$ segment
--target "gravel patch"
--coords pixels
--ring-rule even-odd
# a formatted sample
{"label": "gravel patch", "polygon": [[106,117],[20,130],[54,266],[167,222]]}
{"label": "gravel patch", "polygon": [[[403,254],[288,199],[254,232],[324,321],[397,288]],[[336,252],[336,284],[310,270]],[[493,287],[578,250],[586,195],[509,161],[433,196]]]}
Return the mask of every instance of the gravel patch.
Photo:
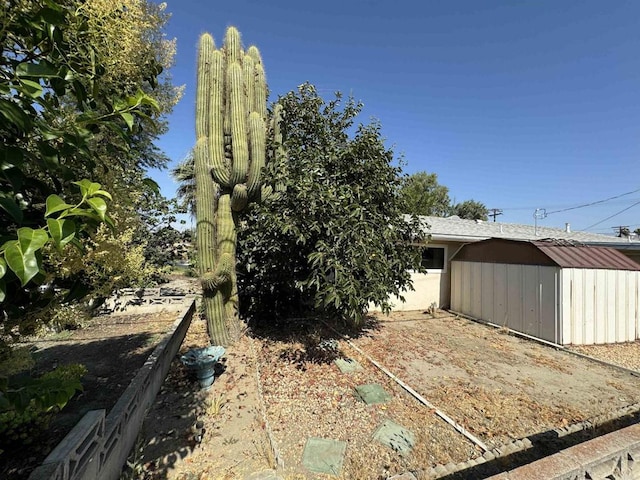
{"label": "gravel patch", "polygon": [[569,347],[570,350],[596,358],[619,366],[640,372],[640,341],[635,342],[616,344],[581,346],[575,346]]}

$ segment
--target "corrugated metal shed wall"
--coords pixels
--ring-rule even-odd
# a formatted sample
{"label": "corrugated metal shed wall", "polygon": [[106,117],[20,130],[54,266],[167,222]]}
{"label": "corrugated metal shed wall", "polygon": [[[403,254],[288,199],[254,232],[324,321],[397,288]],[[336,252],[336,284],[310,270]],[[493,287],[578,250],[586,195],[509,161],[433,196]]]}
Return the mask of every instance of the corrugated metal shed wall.
{"label": "corrugated metal shed wall", "polygon": [[454,260],[452,264],[451,279],[451,306],[452,310],[490,321],[497,324],[553,342],[560,342],[560,296],[559,292],[560,278],[560,268],[548,266],[471,262]]}
{"label": "corrugated metal shed wall", "polygon": [[638,289],[640,285],[639,272],[635,271],[592,269],[566,268],[561,271],[562,299],[562,338],[564,344],[584,345],[633,341],[637,339],[640,331],[640,321],[638,311]]}
{"label": "corrugated metal shed wall", "polygon": [[582,345],[635,341],[640,335],[639,293],[640,285],[640,266],[618,252],[609,249],[567,245],[551,241],[521,242],[499,239],[492,239],[467,245],[452,259],[451,280],[451,306],[453,310],[502,325],[556,343]]}
{"label": "corrugated metal shed wall", "polygon": [[640,287],[640,271],[588,269],[525,265],[472,262],[453,260],[451,266],[451,306],[452,310],[495,323],[554,343],[584,345],[636,341],[640,332],[640,301],[638,291]]}

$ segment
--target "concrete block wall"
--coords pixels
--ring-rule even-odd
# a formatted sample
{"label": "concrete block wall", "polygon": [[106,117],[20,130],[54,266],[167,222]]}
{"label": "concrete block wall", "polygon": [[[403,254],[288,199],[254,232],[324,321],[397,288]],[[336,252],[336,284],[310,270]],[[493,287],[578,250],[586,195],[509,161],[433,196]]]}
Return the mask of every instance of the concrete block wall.
{"label": "concrete block wall", "polygon": [[44,461],[42,466],[33,471],[28,480],[117,480],[129,454],[134,445],[146,413],[156,396],[168,372],[171,363],[177,353],[189,327],[195,310],[194,300],[181,313],[161,342],[153,351],[111,411],[105,417],[105,410],[89,411]]}
{"label": "concrete block wall", "polygon": [[574,446],[524,466],[490,477],[489,480],[530,480],[537,479],[558,480],[591,479],[625,480],[640,479],[640,424],[636,424]]}

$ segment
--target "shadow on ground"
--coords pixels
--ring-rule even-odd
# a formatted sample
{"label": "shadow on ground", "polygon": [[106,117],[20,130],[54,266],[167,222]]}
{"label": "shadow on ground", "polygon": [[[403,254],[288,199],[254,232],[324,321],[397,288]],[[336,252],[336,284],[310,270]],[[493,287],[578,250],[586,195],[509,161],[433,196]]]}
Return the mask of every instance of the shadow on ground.
{"label": "shadow on ground", "polygon": [[129,467],[124,470],[123,478],[137,479],[142,477],[138,474],[143,471],[154,479],[163,479],[168,477],[169,471],[173,469],[178,461],[188,456],[201,441],[204,433],[204,425],[199,419],[205,409],[206,391],[202,390],[197,382],[187,371],[178,359],[174,359],[167,377],[153,405],[148,412],[140,434],[140,439],[129,459]]}
{"label": "shadow on ground", "polygon": [[[178,355],[173,360],[168,373],[160,390],[146,416],[137,443],[128,460],[128,466],[124,469],[122,479],[133,479],[147,478],[155,480],[168,478],[169,472],[174,469],[177,463],[188,456],[200,443],[205,432],[204,423],[200,420],[207,408],[208,391],[201,389],[199,382],[194,376],[180,361],[180,355],[192,348],[200,348],[208,343],[208,337],[196,327],[202,327],[195,318]],[[215,378],[224,373],[223,362],[216,365]]]}
{"label": "shadow on ground", "polygon": [[373,335],[380,327],[380,323],[374,316],[368,316],[361,327],[351,327],[344,322],[318,317],[311,317],[284,319],[271,322],[263,321],[254,321],[249,324],[250,330],[248,335],[266,342],[284,342],[290,346],[280,353],[281,360],[294,364],[300,369],[305,370],[305,363],[330,363],[339,358],[346,358],[339,348],[339,342],[345,336],[350,339]]}

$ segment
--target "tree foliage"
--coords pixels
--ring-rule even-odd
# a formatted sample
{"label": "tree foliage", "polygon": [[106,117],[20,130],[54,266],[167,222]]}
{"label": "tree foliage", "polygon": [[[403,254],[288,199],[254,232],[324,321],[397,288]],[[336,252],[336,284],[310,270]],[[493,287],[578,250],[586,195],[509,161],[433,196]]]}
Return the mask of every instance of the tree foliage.
{"label": "tree foliage", "polygon": [[419,215],[443,217],[449,216],[452,211],[451,201],[448,188],[438,183],[437,174],[424,172],[419,172],[404,178],[401,187],[401,198],[407,209],[405,213]]}
{"label": "tree foliage", "polygon": [[240,302],[246,313],[254,317],[284,316],[313,310],[337,317],[355,325],[360,325],[371,303],[389,311],[389,297],[411,287],[409,269],[419,266],[418,252],[409,243],[420,233],[416,220],[405,221],[399,191],[401,184],[399,167],[393,167],[393,152],[385,147],[378,122],[357,126],[353,135],[354,121],[362,106],[350,98],[342,106],[340,95],[326,103],[309,83],[279,99],[285,113],[282,125],[283,143],[288,159],[286,163],[269,162],[266,177],[285,186],[283,193],[253,207],[243,221],[238,237]]}
{"label": "tree foliage", "polygon": [[137,229],[135,239],[137,244],[144,245],[144,257],[149,264],[164,270],[178,260],[183,260],[188,254],[187,244],[191,241],[191,232],[187,230],[181,231],[174,227],[175,224],[185,225],[185,220],[179,219],[179,215],[187,213],[184,207],[175,199],[167,199],[162,196],[159,189],[160,188],[146,192],[138,203],[138,211],[141,217],[142,223],[141,227]]}
{"label": "tree foliage", "polygon": [[[142,0],[6,0],[0,9],[0,238],[5,260],[21,244],[23,268],[7,269],[5,276],[8,301],[0,303],[3,331],[2,338],[24,332],[31,319],[46,317],[46,307],[54,300],[67,302],[88,291],[90,283],[103,285],[107,274],[117,282],[120,271],[98,268],[88,282],[91,265],[108,265],[114,242],[122,255],[129,255],[128,246],[134,246],[131,230],[140,224],[136,202],[145,188],[144,167],[161,166],[166,160],[152,142],[164,129],[163,115],[170,111],[180,94],[162,72],[173,56],[173,44],[162,39],[161,29],[167,19],[162,6]],[[118,223],[118,231],[96,224],[106,219],[106,202],[112,196],[111,215]],[[75,225],[76,249],[57,249],[67,243],[73,243],[70,233]],[[81,178],[90,178],[98,182],[76,185]],[[52,240],[47,247],[43,233]],[[32,237],[27,247],[26,236]],[[92,251],[96,262],[90,261]]]}
{"label": "tree foliage", "polygon": [[466,200],[461,203],[456,203],[449,197],[449,188],[438,183],[437,174],[422,171],[405,177],[401,187],[401,196],[408,214],[441,217],[456,215],[463,219],[482,220],[488,220],[488,210],[483,203],[473,200]]}
{"label": "tree foliage", "polygon": [[180,202],[179,206],[187,211],[193,216],[195,216],[195,194],[196,190],[195,179],[195,166],[194,162],[193,151],[192,151],[171,170],[171,174],[174,179],[179,185],[176,195]]}
{"label": "tree foliage", "polygon": [[464,219],[473,220],[480,220],[487,221],[489,212],[486,206],[481,202],[473,200],[465,200],[464,202],[456,204],[452,208],[452,214]]}

